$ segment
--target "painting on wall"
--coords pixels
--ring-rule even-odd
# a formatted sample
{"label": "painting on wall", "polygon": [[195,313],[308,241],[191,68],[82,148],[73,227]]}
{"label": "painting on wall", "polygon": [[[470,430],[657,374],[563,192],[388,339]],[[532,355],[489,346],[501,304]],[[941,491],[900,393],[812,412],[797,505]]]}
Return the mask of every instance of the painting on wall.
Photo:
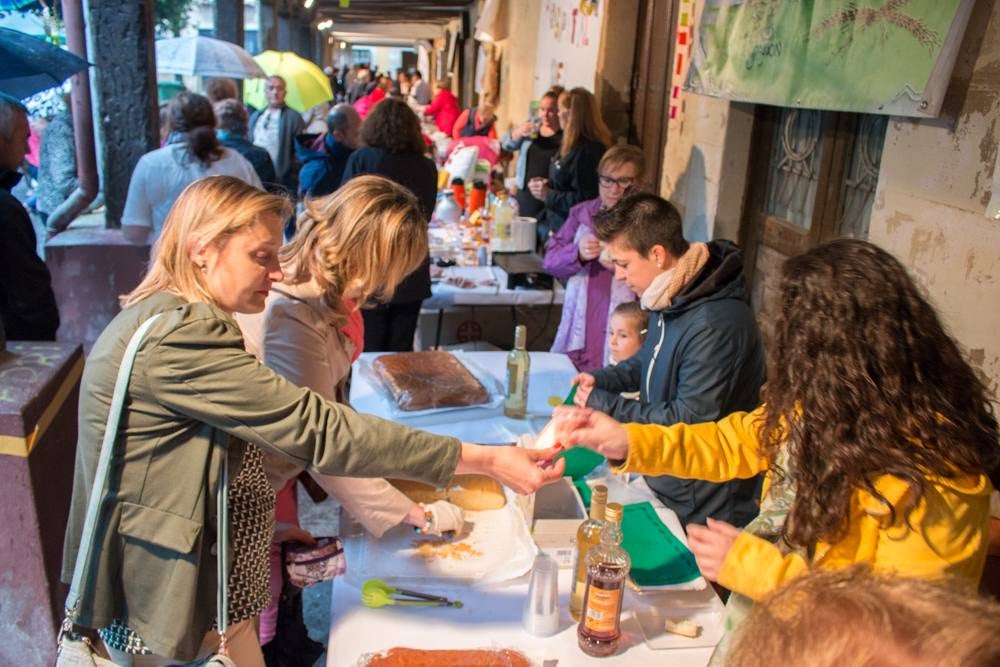
{"label": "painting on wall", "polygon": [[791,107],[925,117],[938,114],[974,0],[804,0],[800,2],[779,2],[775,0],[708,0],[695,30],[696,44],[685,88],[697,93],[741,101]]}
{"label": "painting on wall", "polygon": [[594,90],[598,53],[602,36],[603,0],[544,0],[541,9],[538,50],[535,72],[534,94],[537,99],[554,84],[569,88],[580,86]]}

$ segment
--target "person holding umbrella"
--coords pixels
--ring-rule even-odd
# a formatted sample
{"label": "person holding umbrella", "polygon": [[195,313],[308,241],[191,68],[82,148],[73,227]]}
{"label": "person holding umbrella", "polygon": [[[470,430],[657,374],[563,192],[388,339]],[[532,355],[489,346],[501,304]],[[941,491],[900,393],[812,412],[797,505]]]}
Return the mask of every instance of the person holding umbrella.
{"label": "person holding umbrella", "polygon": [[300,166],[295,150],[295,137],[304,131],[305,125],[301,115],[286,104],[287,86],[285,79],[277,74],[268,77],[265,88],[267,107],[254,113],[250,119],[250,136],[254,144],[267,150],[275,166],[278,182],[292,194],[298,193],[298,177]]}

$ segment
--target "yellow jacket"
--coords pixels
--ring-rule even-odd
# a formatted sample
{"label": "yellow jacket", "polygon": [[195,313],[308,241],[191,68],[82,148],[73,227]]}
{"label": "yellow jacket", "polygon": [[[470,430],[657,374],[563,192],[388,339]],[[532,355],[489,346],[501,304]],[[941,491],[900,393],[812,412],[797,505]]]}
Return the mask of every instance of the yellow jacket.
{"label": "yellow jacket", "polygon": [[[856,489],[851,498],[846,534],[836,543],[818,542],[811,564],[798,553],[783,554],[774,544],[744,532],[736,540],[723,565],[718,583],[756,600],[788,580],[808,571],[810,565],[826,569],[842,568],[857,563],[867,563],[876,570],[929,579],[951,574],[978,584],[986,558],[991,485],[986,475],[968,475],[948,479],[931,476],[924,496],[909,516],[910,529],[901,511],[893,522],[888,506],[866,490]],[[768,469],[768,461],[761,453],[757,433],[765,411],[760,407],[752,413],[735,413],[719,421],[694,425],[678,424],[671,426],[628,424],[629,456],[619,470],[657,475],[664,474],[720,482],[736,478],[747,478]],[[912,490],[907,482],[888,474],[874,480],[874,487],[896,508],[905,508]]]}

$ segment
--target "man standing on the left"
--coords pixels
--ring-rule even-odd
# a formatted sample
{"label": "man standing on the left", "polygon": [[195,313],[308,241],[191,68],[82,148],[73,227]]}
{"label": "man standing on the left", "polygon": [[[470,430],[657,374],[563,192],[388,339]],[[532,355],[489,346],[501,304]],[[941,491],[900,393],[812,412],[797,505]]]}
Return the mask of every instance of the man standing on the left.
{"label": "man standing on the left", "polygon": [[18,171],[28,150],[29,127],[26,108],[17,100],[0,92],[0,317],[8,340],[41,341],[54,340],[59,324],[59,317],[48,269],[37,253],[37,239],[30,219],[22,204],[10,193],[23,176]]}

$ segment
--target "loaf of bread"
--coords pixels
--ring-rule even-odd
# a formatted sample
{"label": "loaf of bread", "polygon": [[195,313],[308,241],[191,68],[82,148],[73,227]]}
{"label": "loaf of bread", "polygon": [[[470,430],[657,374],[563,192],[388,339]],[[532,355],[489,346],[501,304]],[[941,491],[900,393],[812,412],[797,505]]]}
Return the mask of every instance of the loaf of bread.
{"label": "loaf of bread", "polygon": [[430,650],[426,650],[399,647],[390,649],[382,654],[369,657],[367,663],[368,667],[530,667],[530,663],[524,655],[519,652],[508,649]]}
{"label": "loaf of bread", "polygon": [[453,354],[442,351],[423,351],[383,355],[376,358],[373,364],[375,374],[388,389],[400,409],[410,411],[437,408],[477,406],[489,402],[489,394],[485,388]]}
{"label": "loaf of bread", "polygon": [[463,474],[454,477],[447,488],[437,489],[430,485],[410,480],[388,480],[414,502],[427,504],[440,500],[445,500],[465,510],[476,511],[499,509],[505,506],[506,499],[502,486],[494,479],[483,475]]}

